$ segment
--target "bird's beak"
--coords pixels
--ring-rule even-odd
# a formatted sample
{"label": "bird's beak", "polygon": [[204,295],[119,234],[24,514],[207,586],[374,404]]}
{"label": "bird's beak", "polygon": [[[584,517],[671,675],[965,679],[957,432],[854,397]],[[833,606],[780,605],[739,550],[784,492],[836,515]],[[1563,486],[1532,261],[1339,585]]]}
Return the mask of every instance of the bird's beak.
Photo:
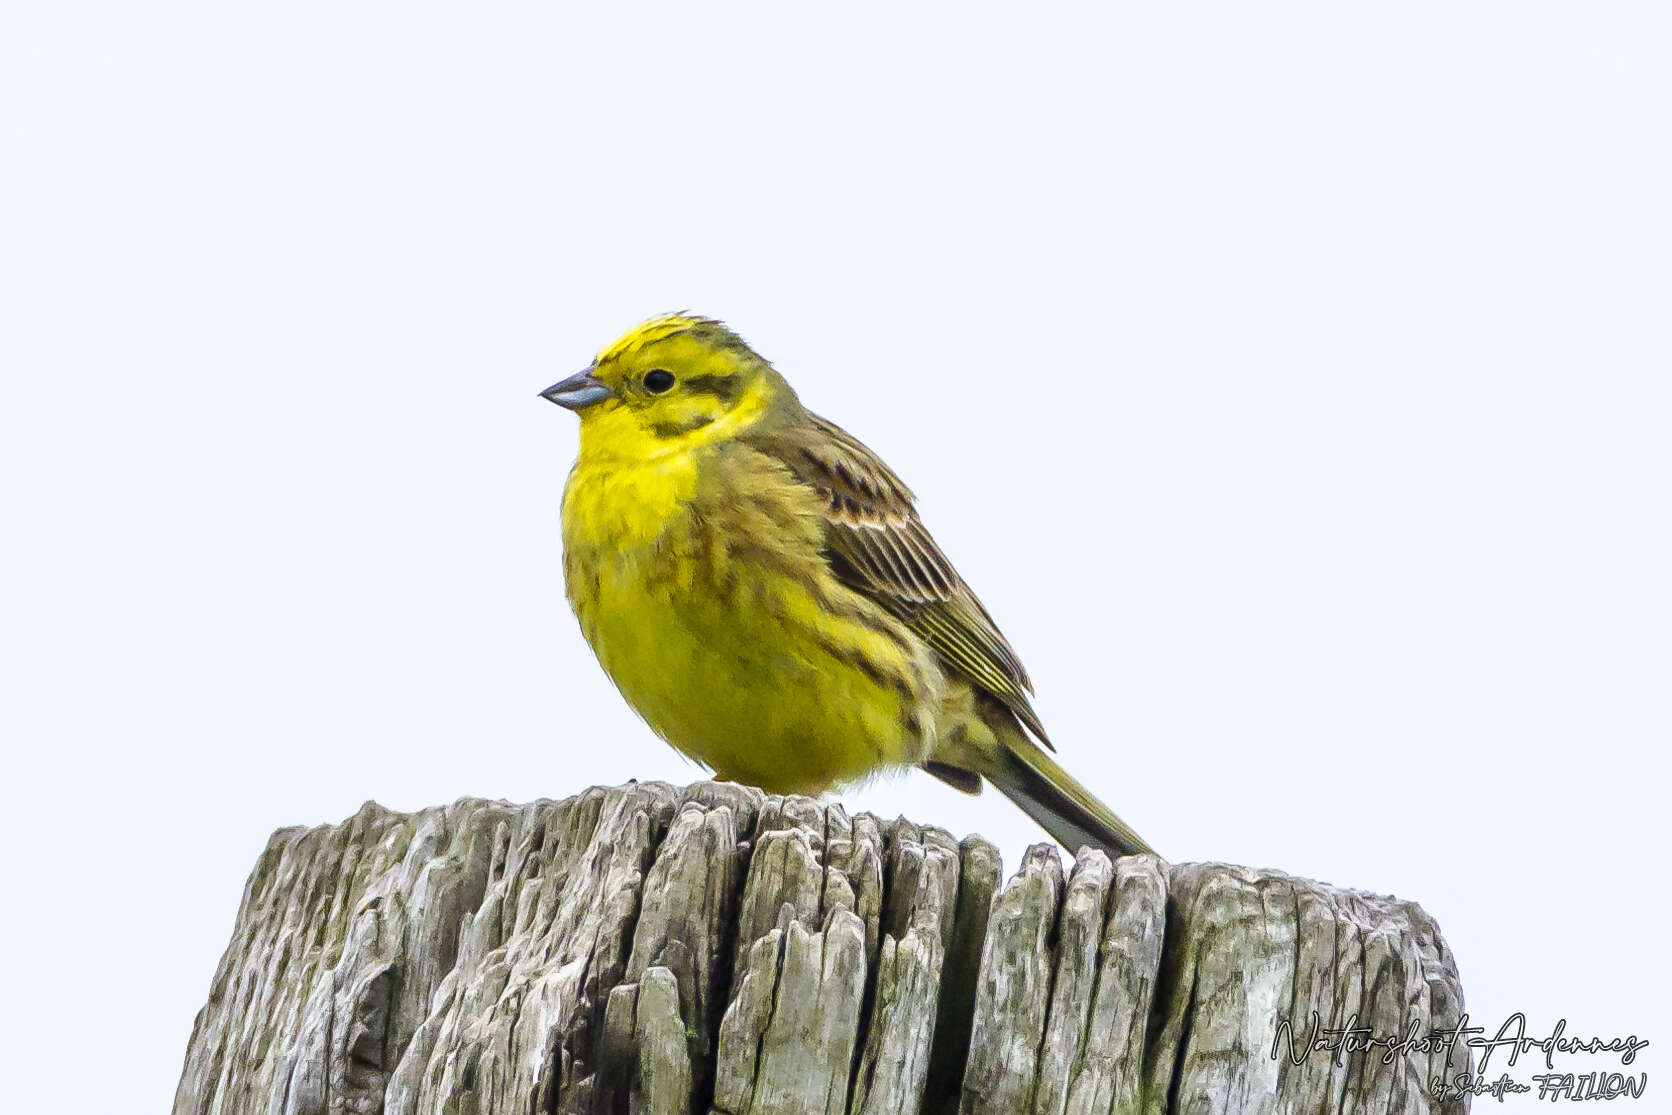
{"label": "bird's beak", "polygon": [[540,393],[542,397],[560,406],[577,411],[608,398],[614,397],[614,392],[593,374],[593,368],[589,367],[553,385]]}

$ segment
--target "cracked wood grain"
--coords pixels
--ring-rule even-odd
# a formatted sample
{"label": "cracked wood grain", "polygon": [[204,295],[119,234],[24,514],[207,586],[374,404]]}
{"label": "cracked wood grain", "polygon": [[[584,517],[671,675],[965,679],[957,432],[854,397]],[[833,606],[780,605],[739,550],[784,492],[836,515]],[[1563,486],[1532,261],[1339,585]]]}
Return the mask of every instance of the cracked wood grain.
{"label": "cracked wood grain", "polygon": [[912,1115],[922,1112],[1058,1115],[1137,1112],[1343,1111],[1462,1112],[1466,1104],[1430,1100],[1427,1080],[1466,1069],[1442,1051],[1393,1060],[1272,1057],[1277,1018],[1338,1027],[1354,1016],[1380,1034],[1455,1024],[1463,1008],[1455,962],[1430,917],[1412,903],[1244,868],[1083,852],[1066,866],[1052,846],[1035,846],[1003,886],[997,852],[984,840],[729,784],[645,783],[519,806],[471,799],[406,815],[369,804],[342,824],[276,832],[247,881],[234,932],[192,1034],[175,1100],[175,1115],[485,1115],[616,1112],[644,1115]]}

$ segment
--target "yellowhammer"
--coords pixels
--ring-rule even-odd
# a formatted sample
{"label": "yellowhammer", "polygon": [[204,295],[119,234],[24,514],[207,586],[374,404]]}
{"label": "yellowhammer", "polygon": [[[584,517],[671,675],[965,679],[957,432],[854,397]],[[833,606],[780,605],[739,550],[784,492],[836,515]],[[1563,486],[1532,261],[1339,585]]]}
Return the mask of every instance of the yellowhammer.
{"label": "yellowhammer", "polygon": [[991,781],[1071,851],[1087,843],[1122,855],[1151,849],[1029,737],[1050,745],[1029,700],[1031,684],[1016,654],[919,520],[910,491],[880,459],[844,430],[804,409],[785,379],[733,331],[712,319],[674,314],[643,323],[599,354],[591,366],[544,391],[542,396],[581,415],[580,450],[562,499],[566,589],[586,638],[628,703],[672,746],[726,778],[776,792],[814,794],[886,769],[915,765],[968,793]]}

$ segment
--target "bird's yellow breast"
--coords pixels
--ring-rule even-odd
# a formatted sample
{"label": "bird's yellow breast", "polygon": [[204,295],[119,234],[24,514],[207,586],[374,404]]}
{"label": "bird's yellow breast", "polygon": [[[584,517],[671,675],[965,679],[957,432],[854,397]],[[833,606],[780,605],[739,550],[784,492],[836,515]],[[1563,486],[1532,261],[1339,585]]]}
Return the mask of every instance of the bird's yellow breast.
{"label": "bird's yellow breast", "polygon": [[563,501],[566,585],[583,631],[603,666],[631,706],[669,743],[726,777],[778,792],[816,792],[887,766],[919,762],[929,753],[943,681],[937,664],[891,616],[835,580],[822,553],[822,509],[816,493],[795,481],[783,466],[735,441],[638,458],[582,455],[571,474]]}

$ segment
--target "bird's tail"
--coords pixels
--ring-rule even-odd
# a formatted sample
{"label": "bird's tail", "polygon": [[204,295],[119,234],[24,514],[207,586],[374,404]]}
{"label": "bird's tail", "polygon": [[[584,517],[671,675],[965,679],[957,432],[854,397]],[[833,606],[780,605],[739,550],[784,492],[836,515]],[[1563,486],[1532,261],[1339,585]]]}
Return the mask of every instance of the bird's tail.
{"label": "bird's tail", "polygon": [[1153,849],[1131,828],[1019,729],[1003,733],[999,762],[983,775],[1072,853],[1084,845],[1101,848],[1113,856],[1155,853]]}
{"label": "bird's tail", "polygon": [[1102,849],[1114,856],[1155,852],[1150,846],[1035,742],[1008,711],[988,706],[979,711],[967,706],[957,720],[961,729],[922,766],[926,771],[967,793],[980,793],[982,778],[994,785],[1072,853],[1085,844]]}

